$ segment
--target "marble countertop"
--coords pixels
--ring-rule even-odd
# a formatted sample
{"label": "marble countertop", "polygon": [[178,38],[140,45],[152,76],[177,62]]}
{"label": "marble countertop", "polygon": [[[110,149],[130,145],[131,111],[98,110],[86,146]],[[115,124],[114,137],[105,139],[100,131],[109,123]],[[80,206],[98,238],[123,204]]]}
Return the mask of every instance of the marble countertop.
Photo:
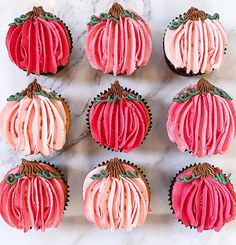
{"label": "marble countertop", "polygon": [[[175,144],[171,143],[168,138],[165,127],[167,110],[174,95],[184,86],[196,82],[199,78],[187,78],[176,75],[165,64],[162,48],[163,34],[167,25],[172,19],[192,6],[200,7],[210,13],[218,12],[229,38],[228,53],[221,69],[207,76],[208,80],[229,92],[232,97],[236,98],[236,75],[235,71],[236,55],[235,47],[236,39],[236,29],[235,14],[236,2],[232,0],[221,1],[205,0],[196,1],[192,0],[179,1],[167,0],[128,0],[118,1],[126,8],[130,8],[141,14],[147,21],[151,27],[153,42],[153,51],[149,65],[136,71],[133,75],[118,77],[121,84],[134,89],[145,97],[151,107],[153,118],[153,126],[150,134],[143,145],[132,153],[115,153],[99,147],[89,136],[85,121],[87,108],[90,101],[97,93],[109,87],[115,78],[92,69],[87,60],[84,49],[84,42],[86,34],[86,24],[92,14],[106,12],[111,5],[113,1],[103,0],[56,0],[26,1],[0,0],[1,8],[0,43],[1,48],[0,61],[0,72],[1,76],[0,89],[0,108],[4,104],[7,96],[25,87],[35,76],[31,75],[28,77],[9,60],[5,44],[5,38],[9,23],[16,17],[28,11],[35,5],[42,5],[48,11],[52,12],[61,18],[68,26],[73,36],[74,47],[69,65],[61,72],[54,76],[44,77],[38,77],[38,82],[54,89],[67,99],[70,106],[72,118],[72,126],[63,150],[45,158],[37,156],[33,159],[42,159],[55,164],[63,170],[67,176],[71,192],[70,202],[61,224],[57,229],[48,229],[45,233],[32,231],[25,234],[8,226],[0,218],[0,244],[49,245],[106,244],[190,244],[229,244],[233,244],[236,239],[236,221],[229,223],[218,233],[210,231],[199,234],[195,230],[191,230],[180,225],[170,213],[168,202],[168,190],[172,177],[178,170],[191,163],[199,162],[205,159],[193,158],[190,154],[178,151]],[[137,228],[130,232],[121,231],[113,232],[96,229],[93,225],[87,222],[83,216],[82,186],[84,178],[89,171],[98,164],[115,156],[124,158],[138,164],[145,172],[150,182],[152,190],[151,206],[152,210],[144,227]],[[205,160],[211,163],[217,165],[225,171],[232,173],[232,182],[236,185],[236,143],[235,141],[229,152],[222,156],[214,156]],[[14,152],[4,143],[0,140],[0,178],[12,167],[19,163],[24,154]]]}

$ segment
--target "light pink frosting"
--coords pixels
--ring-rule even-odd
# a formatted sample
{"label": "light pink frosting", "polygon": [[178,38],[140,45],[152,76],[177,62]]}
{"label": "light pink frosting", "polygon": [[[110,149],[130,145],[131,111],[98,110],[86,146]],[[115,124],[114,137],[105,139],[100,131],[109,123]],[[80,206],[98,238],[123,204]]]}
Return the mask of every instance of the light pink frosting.
{"label": "light pink frosting", "polygon": [[[25,177],[19,178],[15,184],[11,185],[6,183],[5,177],[0,184],[0,214],[7,224],[18,229],[22,229],[26,233],[31,227],[36,230],[40,228],[44,232],[46,228],[53,227],[57,227],[61,222],[64,210],[66,199],[66,186],[62,178],[57,178],[47,179],[39,176],[31,177]],[[53,171],[56,175],[60,175],[54,168],[45,164],[41,164],[46,171]],[[15,167],[6,174],[14,174],[19,172],[19,167]]]}
{"label": "light pink frosting", "polygon": [[27,70],[27,75],[34,73],[38,75],[45,73],[51,73],[55,74],[59,66],[65,66],[68,62],[70,54],[71,44],[70,38],[67,30],[64,24],[60,21],[58,22],[54,20],[46,20],[40,17],[39,17],[32,20],[31,19],[27,20],[24,24],[20,25],[12,25],[9,29],[6,38],[6,44],[10,58],[20,69]]}
{"label": "light pink frosting", "polygon": [[202,232],[204,230],[214,229],[216,231],[220,231],[220,230],[224,224],[229,222],[235,218],[236,212],[236,194],[231,183],[225,185],[220,183],[211,176],[206,178],[199,178],[189,183],[181,183],[177,180],[187,175],[189,179],[192,173],[188,170],[185,170],[180,174],[176,177],[176,181],[173,187],[172,192],[172,207],[174,212],[175,218],[182,221],[185,226],[191,226],[197,228],[198,232]]}
{"label": "light pink frosting", "polygon": [[[24,150],[25,155],[41,153],[43,155],[48,155],[54,151],[52,150],[60,150],[64,146],[66,138],[66,116],[65,109],[61,100],[50,99],[40,95],[34,95],[33,98],[25,97],[19,101],[8,102],[3,108],[0,114],[0,136],[3,138],[5,142],[9,144],[13,150],[19,151]],[[47,88],[41,88],[46,91],[50,92]]]}
{"label": "light pink frosting", "polygon": [[223,61],[224,56],[224,52],[227,45],[227,37],[222,25],[218,20],[211,20],[207,19],[203,21],[200,20],[196,21],[190,20],[186,23],[181,25],[175,30],[170,30],[168,27],[165,34],[164,43],[164,47],[165,53],[167,58],[175,68],[186,68],[186,73],[194,72],[192,74],[203,73],[209,73],[214,69],[218,69],[221,65]]}
{"label": "light pink frosting", "polygon": [[94,103],[90,111],[89,118],[90,128],[92,137],[95,141],[112,149],[116,151],[122,150],[124,152],[128,152],[136,148],[141,144],[145,137],[150,123],[150,120],[147,108],[143,102],[138,102],[135,100],[127,100],[126,98],[122,98],[121,101],[111,102],[104,102]]}
{"label": "light pink frosting", "polygon": [[[166,124],[168,135],[171,141],[177,144],[179,150],[183,151],[187,150],[193,152],[193,155],[199,157],[210,156],[214,154],[223,154],[228,150],[236,135],[236,113],[232,101],[209,93],[206,96],[202,95],[195,95],[185,102],[172,102],[172,103],[168,111],[168,119]],[[197,87],[192,85],[188,87],[192,87],[196,88]],[[186,91],[186,87],[183,91]]]}
{"label": "light pink frosting", "polygon": [[128,17],[120,17],[119,21],[118,23],[110,19],[101,22],[93,26],[88,25],[88,35],[87,35],[85,48],[88,59],[93,68],[101,70],[105,73],[113,73],[115,76],[119,74],[125,74],[129,75],[135,71],[138,67],[146,65],[148,62],[151,54],[152,46],[151,35],[149,27],[143,19],[137,21]]}
{"label": "light pink frosting", "polygon": [[[144,225],[146,217],[149,212],[149,196],[146,184],[142,178],[123,178],[125,177],[114,178],[109,176],[99,180],[90,179],[93,174],[98,174],[101,170],[105,170],[106,166],[102,166],[96,168],[88,174],[84,182],[83,188],[84,210],[85,216],[87,220],[95,224],[98,228],[115,230],[123,228],[129,231],[134,227]],[[123,164],[125,170],[135,171],[136,170],[127,164]]]}

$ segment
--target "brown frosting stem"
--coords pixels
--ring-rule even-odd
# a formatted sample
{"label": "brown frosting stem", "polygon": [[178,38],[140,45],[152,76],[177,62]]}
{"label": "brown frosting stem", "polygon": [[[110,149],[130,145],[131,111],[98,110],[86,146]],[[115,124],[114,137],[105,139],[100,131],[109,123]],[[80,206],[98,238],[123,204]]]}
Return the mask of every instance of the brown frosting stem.
{"label": "brown frosting stem", "polygon": [[21,92],[22,96],[29,96],[27,97],[32,98],[34,94],[34,92],[38,92],[41,91],[41,86],[38,84],[36,79],[31,83],[30,83],[26,89]]}
{"label": "brown frosting stem", "polygon": [[30,11],[27,13],[25,14],[31,19],[33,19],[40,16],[41,14],[42,16],[45,12],[42,6],[37,7],[35,6],[34,6],[32,11]]}
{"label": "brown frosting stem", "polygon": [[202,94],[206,95],[209,91],[210,90],[214,90],[214,86],[204,78],[202,78],[198,81],[197,86],[197,90],[199,90],[201,94]]}
{"label": "brown frosting stem", "polygon": [[39,165],[41,164],[30,161],[25,160],[27,159],[22,159],[22,163],[20,167],[20,171],[19,174],[24,174],[26,176],[35,176],[37,172],[43,171],[43,168]]}
{"label": "brown frosting stem", "polygon": [[109,14],[111,14],[111,16],[117,19],[119,19],[122,13],[123,11],[124,13],[124,9],[119,3],[115,2],[110,9],[108,13]]}
{"label": "brown frosting stem", "polygon": [[187,19],[195,21],[199,19],[200,18],[203,22],[206,18],[206,14],[205,12],[194,7],[191,7],[187,12],[185,15],[185,19],[186,17]]}
{"label": "brown frosting stem", "polygon": [[204,162],[206,163],[199,163],[197,166],[193,167],[193,171],[192,172],[197,175],[203,177],[213,176],[213,177],[215,176],[215,172],[213,167],[208,163]]}
{"label": "brown frosting stem", "polygon": [[125,170],[122,164],[122,161],[117,158],[113,158],[115,159],[111,159],[108,163],[106,167],[106,171],[109,175],[111,177],[116,177],[114,178],[120,177],[118,176],[125,173]]}
{"label": "brown frosting stem", "polygon": [[122,96],[126,96],[128,93],[124,90],[122,86],[120,86],[119,81],[115,81],[114,84],[111,85],[111,87],[105,95],[108,97],[108,96],[112,97],[117,96],[121,98]]}

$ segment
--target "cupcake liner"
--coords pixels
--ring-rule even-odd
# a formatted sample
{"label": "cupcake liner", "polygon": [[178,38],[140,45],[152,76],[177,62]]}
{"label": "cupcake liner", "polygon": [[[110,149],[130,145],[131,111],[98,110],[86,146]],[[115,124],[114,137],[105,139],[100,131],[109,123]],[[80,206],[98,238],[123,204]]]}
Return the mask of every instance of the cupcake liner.
{"label": "cupcake liner", "polygon": [[66,132],[67,134],[71,126],[71,112],[68,104],[66,100],[67,99],[64,99],[59,93],[58,95],[62,103],[65,110],[66,116],[66,126],[65,124],[66,130]]}
{"label": "cupcake liner", "polygon": [[[40,163],[48,165],[52,167],[59,173],[62,178],[64,183],[66,186],[66,198],[63,214],[64,214],[67,208],[68,204],[70,200],[69,201],[70,195],[70,185],[69,187],[68,182],[65,176],[62,172],[61,169],[60,170],[57,166],[56,168],[55,165],[45,161],[37,161],[35,160],[30,162],[36,163]],[[37,230],[40,230],[41,229],[40,225]],[[32,229],[32,227],[29,228]]]}
{"label": "cupcake liner", "polygon": [[[144,142],[152,127],[152,115],[150,107],[144,98],[139,94],[135,91],[127,88],[126,86],[125,88],[123,88],[126,92],[134,94],[135,96],[139,96],[146,107],[147,110],[149,115],[149,126],[146,133],[144,138],[140,145],[142,145]],[[90,125],[89,121],[89,117],[90,111],[92,107],[95,102],[95,96],[93,102],[92,100],[87,110],[86,119],[87,128],[88,128],[90,134],[92,139],[98,144],[105,149],[107,149],[113,151],[114,151],[113,149],[104,145],[103,145],[99,142],[95,141],[92,137]],[[104,90],[104,92],[99,92],[101,93],[96,95],[98,96],[103,95],[108,92],[108,90]],[[121,149],[117,151],[115,152],[124,152]],[[139,147],[135,148],[136,149]]]}
{"label": "cupcake liner", "polygon": [[[170,207],[170,211],[171,211],[173,215],[175,215],[174,208],[173,210],[172,203],[172,193],[173,187],[176,181],[177,176],[183,172],[184,171],[191,167],[194,167],[198,165],[200,163],[193,163],[195,164],[191,164],[185,167],[180,170],[179,171],[173,178],[171,182],[171,184],[168,191],[169,192],[168,197],[169,197],[168,200]],[[179,219],[177,220],[174,216],[175,220],[176,220],[186,227],[190,228],[191,229],[197,229],[197,227],[191,226],[187,226],[183,223],[181,219]],[[216,166],[212,165],[210,165],[214,168],[218,168]],[[224,176],[226,177],[225,173]],[[232,183],[231,184],[233,187]],[[208,229],[211,230],[213,229]]]}
{"label": "cupcake liner", "polygon": [[[129,161],[123,160],[119,158],[120,161],[125,164],[132,166],[140,175],[140,176],[145,183],[148,190],[149,196],[149,205],[150,207],[151,191],[151,187],[149,182],[147,178],[146,179],[146,174],[144,174],[143,170],[135,164]],[[98,166],[93,168],[96,169],[98,167],[104,166],[108,164],[110,160],[106,160],[108,161],[103,161],[102,163],[97,165]]]}

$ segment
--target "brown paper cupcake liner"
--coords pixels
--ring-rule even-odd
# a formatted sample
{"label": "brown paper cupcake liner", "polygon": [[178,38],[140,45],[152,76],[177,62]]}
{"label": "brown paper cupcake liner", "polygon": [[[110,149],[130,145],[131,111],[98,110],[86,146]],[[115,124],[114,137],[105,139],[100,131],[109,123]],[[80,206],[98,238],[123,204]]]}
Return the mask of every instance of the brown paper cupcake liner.
{"label": "brown paper cupcake liner", "polygon": [[[149,126],[146,133],[144,138],[140,145],[142,145],[144,142],[150,131],[152,127],[152,115],[150,107],[146,101],[140,94],[133,90],[129,89],[126,86],[124,89],[126,92],[134,94],[135,96],[139,96],[146,107],[147,111],[149,115]],[[90,102],[90,104],[87,110],[86,119],[87,128],[88,128],[91,138],[98,144],[105,149],[107,149],[113,151],[115,151],[111,148],[106,146],[107,145],[102,145],[100,142],[96,141],[92,138],[91,130],[89,121],[89,117],[90,111],[92,107],[95,102],[95,98],[94,96],[94,100]],[[108,90],[104,90],[104,92],[100,92],[100,94],[97,94],[98,97],[102,95],[103,95],[108,92]],[[115,152],[124,152],[121,149],[117,151]],[[135,148],[136,150],[139,146],[136,148]]]}

